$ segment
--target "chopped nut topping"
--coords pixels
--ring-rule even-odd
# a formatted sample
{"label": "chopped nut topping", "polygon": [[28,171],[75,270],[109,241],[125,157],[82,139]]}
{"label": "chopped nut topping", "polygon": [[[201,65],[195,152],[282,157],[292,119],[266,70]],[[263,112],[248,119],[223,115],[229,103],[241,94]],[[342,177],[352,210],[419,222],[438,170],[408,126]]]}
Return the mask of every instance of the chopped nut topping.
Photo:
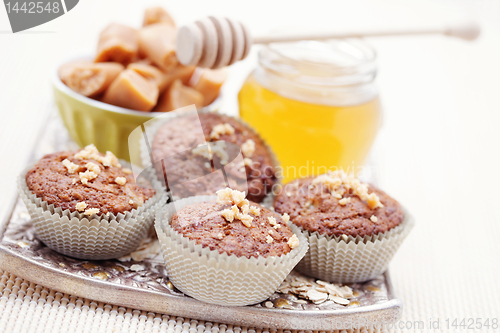
{"label": "chopped nut topping", "polygon": [[88,205],[84,202],[81,202],[77,203],[75,207],[77,211],[84,211],[87,206]]}
{"label": "chopped nut topping", "polygon": [[243,160],[243,162],[244,166],[248,166],[251,167],[253,163],[253,162],[250,158],[246,157]]}
{"label": "chopped nut topping", "polygon": [[229,134],[234,134],[235,132],[234,128],[229,124],[227,123],[223,123],[225,124],[218,124],[213,127],[211,132],[210,135],[210,139],[219,139],[220,137],[220,135]]}
{"label": "chopped nut topping", "polygon": [[334,197],[341,199],[344,193],[342,187],[347,190],[351,189],[361,200],[365,201],[370,208],[373,209],[384,206],[379,199],[378,195],[375,193],[368,194],[368,185],[360,182],[361,181],[352,175],[348,174],[341,170],[337,170],[317,177],[312,181],[312,186],[321,183],[326,186]]}
{"label": "chopped nut topping", "polygon": [[273,235],[274,231],[271,229],[267,232],[271,235]]}
{"label": "chopped nut topping", "polygon": [[379,222],[378,221],[378,218],[374,215],[373,214],[370,218],[371,221],[375,223]]}
{"label": "chopped nut topping", "polygon": [[95,214],[98,214],[100,210],[99,208],[89,208],[91,209],[86,209],[84,213],[84,215],[91,216]]}
{"label": "chopped nut topping", "polygon": [[290,219],[290,216],[286,213],[285,212],[282,216],[282,220],[286,223],[288,223]]}
{"label": "chopped nut topping", "polygon": [[343,206],[344,206],[348,203],[351,202],[351,198],[349,197],[347,198],[341,198],[343,199],[339,200],[339,204]]}
{"label": "chopped nut topping", "polygon": [[245,143],[242,144],[241,149],[244,156],[249,158],[252,157],[252,156],[255,151],[255,143],[252,139],[248,139]]}
{"label": "chopped nut topping", "polygon": [[276,219],[273,217],[269,216],[268,219],[269,223],[273,226],[277,225]]}
{"label": "chopped nut topping", "polygon": [[253,221],[253,217],[249,216],[251,215],[247,215],[240,213],[236,215],[236,218],[240,220],[246,227],[251,227],[251,222]]}
{"label": "chopped nut topping", "polygon": [[269,245],[270,244],[274,242],[274,239],[269,235],[267,236],[266,237],[266,241]]}
{"label": "chopped nut topping", "polygon": [[250,213],[251,213],[256,216],[260,216],[261,209],[255,206],[250,206]]}
{"label": "chopped nut topping", "polygon": [[245,199],[246,194],[243,192],[235,190],[233,190],[230,188],[225,188],[225,189],[217,191],[216,193],[218,197],[217,199],[217,203],[226,204],[231,204],[235,205],[240,206],[241,203],[245,204],[244,200],[247,201],[246,203],[248,204],[248,200]]}
{"label": "chopped nut topping", "polygon": [[131,199],[130,198],[129,203],[130,205],[134,205],[136,203]]}
{"label": "chopped nut topping", "polygon": [[222,210],[221,215],[225,218],[227,222],[232,222],[235,218],[237,213],[239,213],[238,207],[234,205],[230,208],[232,209],[226,209]]}
{"label": "chopped nut topping", "polygon": [[294,234],[289,239],[287,243],[290,247],[292,249],[293,249],[299,245],[299,241],[298,237]]}
{"label": "chopped nut topping", "polygon": [[116,177],[115,180],[116,183],[120,185],[125,185],[127,180],[126,179],[125,177]]}
{"label": "chopped nut topping", "polygon": [[62,163],[67,169],[69,174],[75,173],[79,167],[79,165],[75,164],[69,160],[68,159],[64,159],[62,162]]}
{"label": "chopped nut topping", "polygon": [[128,168],[122,168],[122,172],[126,174],[132,174],[132,170]]}
{"label": "chopped nut topping", "polygon": [[104,157],[100,154],[95,145],[92,144],[87,146],[82,150],[74,155],[74,158],[83,159],[93,159],[103,164],[103,166],[108,167],[110,166],[121,167],[121,165],[118,160],[116,156],[111,152],[107,151]]}
{"label": "chopped nut topping", "polygon": [[218,233],[217,238],[217,239],[222,240],[223,238],[223,234],[222,233]]}

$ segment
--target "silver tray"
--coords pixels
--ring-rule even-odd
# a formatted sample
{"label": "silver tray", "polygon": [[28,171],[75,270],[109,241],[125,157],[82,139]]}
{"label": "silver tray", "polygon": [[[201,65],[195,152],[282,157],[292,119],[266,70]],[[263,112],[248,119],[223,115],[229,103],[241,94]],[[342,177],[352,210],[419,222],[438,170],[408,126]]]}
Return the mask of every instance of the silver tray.
{"label": "silver tray", "polygon": [[[98,261],[80,260],[64,256],[53,251],[36,239],[29,215],[22,201],[16,196],[9,218],[0,225],[0,268],[25,279],[62,292],[99,301],[143,310],[208,321],[244,326],[277,329],[330,330],[338,328],[352,328],[393,322],[400,319],[402,312],[402,301],[395,296],[388,272],[366,283],[348,285],[354,290],[354,297],[349,299],[350,303],[344,306],[329,300],[318,305],[291,294],[275,293],[266,301],[252,306],[238,307],[227,307],[204,303],[182,294],[169,281],[161,256],[153,256],[147,259],[123,261],[116,260]],[[45,154],[55,151],[74,148],[57,117],[53,116],[49,120],[33,154],[33,161]],[[290,276],[297,279],[306,278],[293,271]]]}

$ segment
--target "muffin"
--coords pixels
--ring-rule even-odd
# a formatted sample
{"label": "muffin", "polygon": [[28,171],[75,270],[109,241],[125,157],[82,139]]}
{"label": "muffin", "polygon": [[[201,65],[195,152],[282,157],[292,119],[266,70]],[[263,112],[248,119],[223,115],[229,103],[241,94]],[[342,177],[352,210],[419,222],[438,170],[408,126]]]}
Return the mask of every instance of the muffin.
{"label": "muffin", "polygon": [[101,155],[92,144],[84,149],[74,152],[59,152],[47,155],[19,177],[19,187],[21,196],[31,215],[37,235],[49,248],[66,255],[83,259],[107,259],[120,257],[133,251],[145,237],[154,220],[154,211],[166,201],[164,191],[152,172],[140,176],[136,182],[131,170],[127,168],[110,152]]}
{"label": "muffin", "polygon": [[165,261],[169,278],[179,290],[199,300],[215,304],[236,306],[254,304],[265,300],[273,293],[303,256],[307,250],[307,242],[296,226],[288,226],[287,219],[257,204],[245,199],[245,193],[227,188],[217,192],[217,196],[197,196],[179,200],[164,207],[157,215],[155,225]]}
{"label": "muffin", "polygon": [[[155,133],[151,149],[151,154],[153,161],[169,160],[165,164],[173,166],[170,171],[160,164],[156,163],[158,171],[164,174],[174,195],[181,198],[197,195],[209,195],[228,186],[243,191],[248,190],[248,199],[255,202],[261,202],[277,181],[275,165],[272,154],[258,135],[240,121],[228,116],[215,113],[202,113],[176,117],[163,124]],[[205,145],[210,142],[214,162],[219,163],[223,166],[227,177],[219,171],[213,172],[211,163],[207,161],[207,155],[200,152],[199,146]],[[226,152],[220,150],[213,142],[222,141],[226,143]],[[236,160],[240,149],[243,159]]]}
{"label": "muffin", "polygon": [[335,171],[320,176],[298,179],[288,183],[276,197],[274,203],[275,212],[289,215],[292,223],[299,227],[310,243],[309,251],[297,267],[299,271],[322,280],[345,283],[362,282],[372,279],[385,271],[393,255],[410,230],[413,223],[408,215],[397,201],[382,191],[369,184],[364,184],[354,177],[342,171]]}

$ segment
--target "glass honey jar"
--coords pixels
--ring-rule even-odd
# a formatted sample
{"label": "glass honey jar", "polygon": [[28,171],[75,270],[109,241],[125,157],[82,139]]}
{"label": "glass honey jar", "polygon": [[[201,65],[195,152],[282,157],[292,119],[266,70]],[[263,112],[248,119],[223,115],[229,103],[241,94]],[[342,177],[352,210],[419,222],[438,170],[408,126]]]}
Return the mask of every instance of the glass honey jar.
{"label": "glass honey jar", "polygon": [[239,102],[240,116],[259,133],[276,154],[282,166],[282,174],[285,182],[295,178],[324,173],[328,170],[342,169],[347,172],[357,173],[364,164],[381,124],[381,109],[377,89],[374,83],[376,72],[376,52],[362,40],[333,40],[325,42],[312,41],[272,44],[263,47],[259,52],[257,68],[250,74],[239,93]]}

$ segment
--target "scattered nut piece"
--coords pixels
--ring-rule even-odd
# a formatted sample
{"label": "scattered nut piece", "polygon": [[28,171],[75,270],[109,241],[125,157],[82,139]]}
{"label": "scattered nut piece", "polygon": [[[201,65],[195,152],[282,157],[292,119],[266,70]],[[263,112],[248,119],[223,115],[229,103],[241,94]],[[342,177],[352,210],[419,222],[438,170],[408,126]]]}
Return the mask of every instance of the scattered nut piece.
{"label": "scattered nut piece", "polygon": [[62,162],[63,165],[67,168],[68,172],[68,173],[72,174],[76,172],[79,167],[79,165],[75,164],[69,160],[68,159],[64,159]]}
{"label": "scattered nut piece", "polygon": [[78,202],[75,207],[77,211],[84,211],[87,206],[88,205],[84,202]]}
{"label": "scattered nut piece", "polygon": [[269,216],[268,219],[269,223],[273,226],[277,225],[276,219],[273,217]]}
{"label": "scattered nut piece", "polygon": [[219,139],[220,137],[220,135],[229,134],[234,134],[235,132],[234,128],[229,124],[227,123],[223,123],[225,124],[218,124],[213,127],[211,132],[210,135],[210,139]]}
{"label": "scattered nut piece", "polygon": [[99,208],[89,208],[91,209],[87,209],[84,211],[84,215],[91,216],[95,214],[98,214],[100,210]]}
{"label": "scattered nut piece", "polygon": [[290,220],[290,216],[286,213],[285,212],[282,216],[282,220],[286,223],[288,223]]}
{"label": "scattered nut piece", "polygon": [[116,177],[115,180],[116,183],[120,185],[125,185],[127,180],[125,177]]}
{"label": "scattered nut piece", "polygon": [[379,222],[378,221],[378,218],[374,215],[373,214],[370,218],[371,221],[375,223]]}
{"label": "scattered nut piece", "polygon": [[383,206],[377,194],[375,193],[368,194],[368,185],[363,183],[352,175],[346,173],[342,170],[336,170],[317,177],[312,181],[312,186],[320,183],[328,188],[333,196],[341,200],[343,194],[341,191],[350,190],[362,200],[366,202],[370,209],[374,209]]}
{"label": "scattered nut piece", "polygon": [[136,272],[145,270],[145,267],[141,265],[137,264],[134,264],[130,266],[130,270]]}
{"label": "scattered nut piece", "polygon": [[351,198],[349,197],[347,198],[343,198],[339,200],[339,204],[343,206],[345,206],[347,203],[351,202]]}
{"label": "scattered nut piece", "polygon": [[217,235],[217,239],[222,240],[223,238],[223,234],[222,233],[218,233]]}
{"label": "scattered nut piece", "polygon": [[250,213],[251,213],[256,216],[260,216],[261,209],[255,206],[250,206]]}
{"label": "scattered nut piece", "polygon": [[128,168],[122,168],[122,172],[126,174],[132,174],[132,170]]}
{"label": "scattered nut piece", "polygon": [[293,249],[299,245],[299,241],[298,237],[294,234],[289,239],[287,243],[290,247],[292,249]]}
{"label": "scattered nut piece", "polygon": [[255,151],[255,143],[252,139],[248,139],[245,143],[242,144],[241,149],[242,152],[245,157],[251,158],[253,154]]}
{"label": "scattered nut piece", "polygon": [[274,239],[269,235],[267,236],[266,237],[266,242],[269,244],[273,243]]}
{"label": "scattered nut piece", "polygon": [[266,301],[264,304],[265,307],[268,308],[273,308],[274,305],[273,304],[271,301]]}

